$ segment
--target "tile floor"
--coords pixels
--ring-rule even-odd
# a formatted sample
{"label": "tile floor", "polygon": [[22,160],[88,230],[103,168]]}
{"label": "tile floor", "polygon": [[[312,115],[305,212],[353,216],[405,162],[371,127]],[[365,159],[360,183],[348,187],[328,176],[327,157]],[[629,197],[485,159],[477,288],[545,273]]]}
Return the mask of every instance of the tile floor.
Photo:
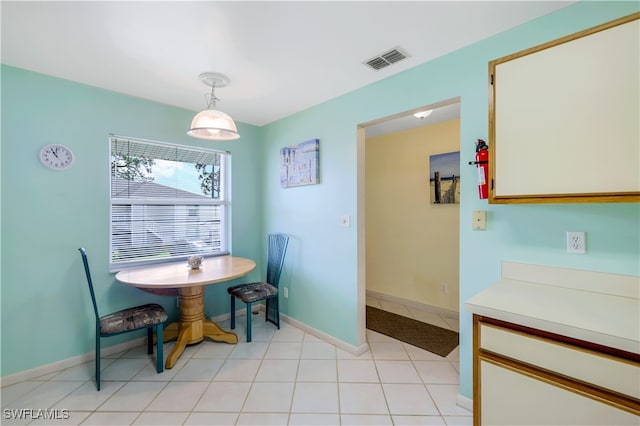
{"label": "tile floor", "polygon": [[[285,322],[279,330],[264,321],[261,313],[254,323],[253,343],[245,343],[243,326],[236,328],[240,341],[237,345],[209,342],[188,347],[174,368],[157,374],[144,345],[102,359],[102,390],[97,392],[92,378],[93,362],[88,363],[2,388],[0,393],[3,411],[1,424],[68,425],[436,425],[472,425],[471,412],[456,405],[459,380],[458,348],[444,358],[374,332],[366,331],[371,351],[356,357]],[[456,330],[458,321],[368,296],[368,304]],[[69,419],[47,420],[41,418],[19,420],[7,417],[7,409],[68,409]],[[165,344],[165,354],[173,348],[173,341]]]}

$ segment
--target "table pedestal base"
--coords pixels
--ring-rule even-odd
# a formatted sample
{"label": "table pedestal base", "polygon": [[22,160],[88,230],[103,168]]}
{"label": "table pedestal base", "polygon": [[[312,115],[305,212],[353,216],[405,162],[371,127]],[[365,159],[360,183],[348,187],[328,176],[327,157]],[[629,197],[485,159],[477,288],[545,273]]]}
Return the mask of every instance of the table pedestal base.
{"label": "table pedestal base", "polygon": [[180,301],[180,318],[179,322],[172,323],[167,326],[164,331],[164,342],[177,339],[175,346],[167,357],[165,365],[166,369],[171,369],[175,364],[187,345],[196,344],[201,342],[207,337],[215,341],[219,341],[234,344],[238,343],[238,336],[234,333],[228,332],[222,329],[212,321],[205,318],[204,311],[204,286],[197,286],[195,287],[185,287],[179,289]]}

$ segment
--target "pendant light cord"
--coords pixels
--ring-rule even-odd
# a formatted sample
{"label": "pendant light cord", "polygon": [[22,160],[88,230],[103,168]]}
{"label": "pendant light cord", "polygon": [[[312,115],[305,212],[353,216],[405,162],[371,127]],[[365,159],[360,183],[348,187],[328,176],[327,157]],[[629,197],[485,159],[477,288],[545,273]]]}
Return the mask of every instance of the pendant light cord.
{"label": "pendant light cord", "polygon": [[213,109],[215,108],[211,108],[216,106],[216,102],[220,100],[220,99],[215,96],[215,84],[212,84],[211,89],[211,93],[209,94],[205,94],[205,100],[207,104],[207,109]]}

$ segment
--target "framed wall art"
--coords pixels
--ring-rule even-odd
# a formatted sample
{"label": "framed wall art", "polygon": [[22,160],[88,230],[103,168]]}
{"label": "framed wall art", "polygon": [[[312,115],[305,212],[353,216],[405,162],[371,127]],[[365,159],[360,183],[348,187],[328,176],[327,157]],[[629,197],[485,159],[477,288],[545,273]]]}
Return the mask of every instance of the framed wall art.
{"label": "framed wall art", "polygon": [[280,152],[281,164],[280,181],[283,188],[317,184],[319,183],[319,139],[313,139],[298,144],[282,148]]}
{"label": "framed wall art", "polygon": [[431,204],[460,204],[460,151],[452,152],[434,155],[430,155],[429,163]]}

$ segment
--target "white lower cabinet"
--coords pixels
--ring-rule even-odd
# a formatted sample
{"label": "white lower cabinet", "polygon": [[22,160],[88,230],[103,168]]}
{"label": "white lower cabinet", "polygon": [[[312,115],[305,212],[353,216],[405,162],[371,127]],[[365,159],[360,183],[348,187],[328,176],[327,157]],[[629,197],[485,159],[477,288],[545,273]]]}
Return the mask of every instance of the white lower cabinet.
{"label": "white lower cabinet", "polygon": [[481,414],[480,424],[513,426],[520,425],[631,425],[636,426],[640,425],[638,416],[569,389],[527,375],[522,372],[481,360],[480,365],[482,379],[480,392]]}
{"label": "white lower cabinet", "polygon": [[474,315],[474,425],[547,425],[551,426],[570,425],[627,425],[640,426],[640,363],[634,354],[629,354],[597,346],[586,345],[558,336]]}

